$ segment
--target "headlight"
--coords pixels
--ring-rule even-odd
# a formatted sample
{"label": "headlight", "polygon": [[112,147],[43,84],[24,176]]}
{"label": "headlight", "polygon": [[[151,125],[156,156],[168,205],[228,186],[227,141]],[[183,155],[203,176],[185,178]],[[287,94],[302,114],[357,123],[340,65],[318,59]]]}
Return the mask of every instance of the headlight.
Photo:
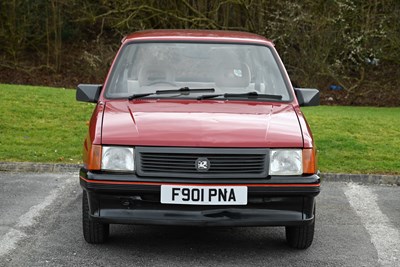
{"label": "headlight", "polygon": [[102,170],[121,171],[134,171],[134,149],[132,148],[125,147],[107,146],[103,146],[102,151],[102,157],[101,168]]}
{"label": "headlight", "polygon": [[302,158],[302,149],[271,149],[270,154],[269,175],[300,175],[303,173]]}

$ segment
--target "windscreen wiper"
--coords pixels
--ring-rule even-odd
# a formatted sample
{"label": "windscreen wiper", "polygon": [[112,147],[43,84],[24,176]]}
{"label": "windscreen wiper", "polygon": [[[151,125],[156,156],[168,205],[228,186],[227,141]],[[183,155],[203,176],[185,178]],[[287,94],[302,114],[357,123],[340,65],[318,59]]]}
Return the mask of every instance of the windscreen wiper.
{"label": "windscreen wiper", "polygon": [[200,100],[214,98],[218,97],[231,98],[249,98],[247,99],[255,98],[253,99],[263,98],[271,100],[282,100],[282,95],[258,94],[260,93],[254,92],[249,92],[247,93],[234,93],[216,94],[204,95],[197,97],[197,100]]}
{"label": "windscreen wiper", "polygon": [[215,89],[213,88],[205,88],[195,89],[191,89],[188,87],[183,87],[179,89],[162,90],[158,90],[154,92],[150,93],[134,94],[128,97],[129,100],[154,95],[172,94],[189,95],[190,93],[209,92],[215,92]]}

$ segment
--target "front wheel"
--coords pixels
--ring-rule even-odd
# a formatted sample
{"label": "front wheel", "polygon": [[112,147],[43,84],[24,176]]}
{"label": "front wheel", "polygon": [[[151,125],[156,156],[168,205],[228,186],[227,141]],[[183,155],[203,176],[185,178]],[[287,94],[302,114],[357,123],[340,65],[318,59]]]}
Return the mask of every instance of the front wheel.
{"label": "front wheel", "polygon": [[109,233],[109,224],[103,224],[90,220],[89,211],[89,206],[87,194],[84,190],[83,192],[82,203],[82,214],[83,232],[85,240],[89,243],[94,244],[98,244],[103,243],[108,239]]}
{"label": "front wheel", "polygon": [[314,235],[315,223],[315,211],[314,214],[314,218],[311,224],[306,225],[302,226],[287,226],[286,229],[286,239],[289,245],[294,248],[299,249],[304,249],[308,248],[312,244]]}

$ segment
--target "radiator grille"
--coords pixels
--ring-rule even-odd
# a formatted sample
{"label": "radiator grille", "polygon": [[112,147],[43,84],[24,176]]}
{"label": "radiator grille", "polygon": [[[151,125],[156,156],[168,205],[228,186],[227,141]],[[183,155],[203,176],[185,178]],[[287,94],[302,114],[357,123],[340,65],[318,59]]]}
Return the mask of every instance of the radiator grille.
{"label": "radiator grille", "polygon": [[[266,177],[266,169],[267,149],[221,149],[177,148],[148,148],[142,147],[136,149],[138,166],[137,167],[138,174],[142,176],[184,177],[203,178],[243,178],[247,177],[252,178],[257,178]],[[203,161],[207,161],[207,170],[198,170],[197,162],[199,159]]]}

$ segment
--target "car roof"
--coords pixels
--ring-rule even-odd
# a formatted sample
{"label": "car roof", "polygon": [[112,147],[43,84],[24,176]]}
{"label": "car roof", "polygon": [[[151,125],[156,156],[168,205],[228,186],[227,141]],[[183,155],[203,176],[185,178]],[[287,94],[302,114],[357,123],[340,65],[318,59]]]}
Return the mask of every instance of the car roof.
{"label": "car roof", "polygon": [[246,32],[234,31],[210,30],[147,30],[135,32],[125,37],[122,41],[122,43],[128,42],[141,41],[189,41],[212,42],[221,42],[244,43],[256,43],[266,45],[273,45],[272,41],[269,40],[259,35],[251,33]]}

